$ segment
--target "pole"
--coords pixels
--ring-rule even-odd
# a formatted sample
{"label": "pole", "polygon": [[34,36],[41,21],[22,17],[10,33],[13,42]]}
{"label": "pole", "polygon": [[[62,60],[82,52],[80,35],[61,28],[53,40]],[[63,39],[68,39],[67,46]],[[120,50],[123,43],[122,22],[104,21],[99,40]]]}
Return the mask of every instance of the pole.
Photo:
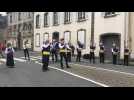
{"label": "pole", "polygon": [[95,18],[95,12],[92,12],[91,15],[91,43],[94,44],[94,30]]}

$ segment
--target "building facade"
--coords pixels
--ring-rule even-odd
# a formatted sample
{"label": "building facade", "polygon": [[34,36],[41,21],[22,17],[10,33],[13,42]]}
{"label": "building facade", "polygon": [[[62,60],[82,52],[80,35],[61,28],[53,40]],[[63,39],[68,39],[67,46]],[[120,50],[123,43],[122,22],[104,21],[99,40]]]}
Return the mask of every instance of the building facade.
{"label": "building facade", "polygon": [[9,12],[7,13],[8,19],[8,42],[12,43],[12,44],[15,48],[22,49],[25,42],[28,42],[29,46],[29,48],[33,49],[33,27],[34,23],[33,25],[34,21],[33,19],[34,17],[34,13],[32,12]]}
{"label": "building facade", "polygon": [[41,46],[46,39],[52,40],[53,39],[59,40],[59,39],[63,37],[65,38],[65,42],[69,42],[70,41],[75,45],[77,44],[77,40],[81,41],[85,46],[84,52],[88,52],[90,50],[86,49],[89,47],[90,43],[89,41],[91,37],[90,38],[91,28],[91,13],[89,12],[35,12],[34,15],[34,41],[34,49],[35,51],[39,51],[41,50]]}
{"label": "building facade", "polygon": [[[99,54],[99,43],[101,40],[104,44],[106,48],[106,52],[107,58],[111,58],[112,54],[111,52],[112,44],[114,41],[116,43],[120,50],[120,58],[123,58],[124,52],[124,47],[127,46],[132,50],[132,59],[134,56],[134,46],[132,46],[132,43],[134,43],[134,39],[130,39],[133,37],[134,33],[133,27],[134,23],[130,20],[134,20],[133,13],[123,12],[94,12],[94,18],[92,15],[93,13],[91,12],[35,12],[34,17],[34,49],[35,51],[39,51],[41,50],[41,46],[44,40],[49,39],[49,40],[56,39],[58,40],[63,37],[65,38],[65,42],[71,41],[75,46],[78,40],[85,44],[85,47],[83,51],[83,54],[89,53],[89,47],[92,39],[96,45],[96,50],[95,52],[97,57]],[[93,21],[94,19],[94,23],[92,23]],[[131,24],[131,28],[130,30],[130,26]]]}
{"label": "building facade", "polygon": [[1,44],[5,45],[6,43],[7,38],[6,40],[7,35],[6,37],[7,33],[7,16],[4,16],[0,15],[0,44]]}

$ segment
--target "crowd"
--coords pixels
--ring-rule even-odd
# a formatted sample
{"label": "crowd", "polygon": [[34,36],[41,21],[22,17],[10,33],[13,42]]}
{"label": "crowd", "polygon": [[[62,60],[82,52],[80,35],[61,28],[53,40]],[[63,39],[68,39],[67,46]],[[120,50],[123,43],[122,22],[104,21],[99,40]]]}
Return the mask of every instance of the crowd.
{"label": "crowd", "polygon": [[[59,61],[59,57],[60,59],[60,65],[62,69],[64,69],[63,60],[64,59],[66,66],[66,68],[71,68],[69,64],[72,60],[71,58],[76,56],[75,55],[74,53],[76,49],[77,53],[76,58],[76,62],[81,62],[82,52],[82,51],[84,48],[84,44],[83,44],[79,41],[77,41],[77,43],[76,48],[70,41],[69,43],[65,43],[64,38],[63,38],[59,40],[61,41],[56,41],[55,39],[51,42],[48,40],[44,41],[42,47],[41,46],[42,60],[42,65],[43,63],[42,70],[43,72],[48,70],[49,60],[50,56],[52,56],[52,62],[55,63]],[[8,43],[6,49],[5,48],[5,52],[7,60],[7,61],[6,65],[12,68],[13,66],[14,68],[14,51],[15,51],[10,43]],[[113,43],[113,47],[111,48],[112,58],[113,64],[117,64],[117,58],[120,52],[119,48],[117,47],[115,43]],[[92,42],[90,46],[90,51],[89,56],[88,58],[90,63],[95,63],[95,55],[96,45],[93,43]],[[101,41],[99,45],[100,46],[99,55],[100,63],[105,63],[105,47]],[[130,50],[129,51],[128,47],[125,47],[124,52],[124,65],[129,65]],[[24,45],[24,55],[26,60],[28,56],[28,60],[30,60],[30,57],[28,48],[27,43],[28,45],[27,41]],[[3,58],[2,50],[0,46],[0,54],[1,54]]]}

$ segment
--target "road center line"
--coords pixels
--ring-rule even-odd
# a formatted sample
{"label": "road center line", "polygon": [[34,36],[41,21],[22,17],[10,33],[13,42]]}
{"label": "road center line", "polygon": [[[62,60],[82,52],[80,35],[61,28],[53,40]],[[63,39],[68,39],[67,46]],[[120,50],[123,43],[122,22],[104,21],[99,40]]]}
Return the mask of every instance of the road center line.
{"label": "road center line", "polygon": [[87,66],[79,64],[69,63],[71,64],[84,67],[89,69],[93,69],[106,71],[118,73],[123,74],[134,76],[134,74],[125,72],[113,70],[108,69],[100,68],[89,66],[87,64]]}
{"label": "road center line", "polygon": [[[69,72],[55,67],[50,66],[48,67],[62,72],[63,72],[76,77],[86,80],[90,82],[94,83],[103,87],[109,87],[109,86],[96,81],[92,80],[88,78],[86,78],[82,76]],[[42,65],[42,63],[36,62],[38,64]]]}

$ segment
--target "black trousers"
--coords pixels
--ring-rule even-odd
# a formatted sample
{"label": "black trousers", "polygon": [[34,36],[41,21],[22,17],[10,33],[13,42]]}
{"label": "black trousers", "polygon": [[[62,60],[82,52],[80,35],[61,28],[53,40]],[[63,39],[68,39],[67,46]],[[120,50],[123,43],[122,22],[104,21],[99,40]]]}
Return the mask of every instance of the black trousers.
{"label": "black trousers", "polygon": [[24,49],[24,53],[25,59],[28,57],[29,60],[30,58],[28,49]]}
{"label": "black trousers", "polygon": [[66,63],[66,67],[68,68],[68,66],[69,68],[68,61],[66,53],[62,52],[64,53],[60,53],[60,60],[61,68],[63,68],[63,57]]}
{"label": "black trousers", "polygon": [[95,56],[94,52],[90,52],[90,58],[89,56],[90,64],[92,60],[94,64],[95,62]]}
{"label": "black trousers", "polygon": [[117,64],[117,55],[113,55],[113,64]]}
{"label": "black trousers", "polygon": [[124,65],[128,66],[129,64],[129,55],[124,55]]}
{"label": "black trousers", "polygon": [[76,62],[78,61],[79,63],[81,60],[81,52],[79,51],[77,51],[77,55]]}
{"label": "black trousers", "polygon": [[71,52],[67,52],[67,56],[68,62],[71,62]]}
{"label": "black trousers", "polygon": [[56,63],[58,60],[58,54],[56,50],[55,50],[53,51],[52,52],[52,60],[54,63],[54,59]]}
{"label": "black trousers", "polygon": [[72,50],[72,54],[73,58],[75,55],[74,54],[74,50]]}
{"label": "black trousers", "polygon": [[43,70],[48,70],[49,60],[49,56],[43,56],[42,61],[43,65],[42,70],[45,71]]}
{"label": "black trousers", "polygon": [[4,57],[4,56],[1,50],[0,53],[0,54],[3,59]]}
{"label": "black trousers", "polygon": [[104,63],[105,57],[104,53],[99,53],[100,59],[100,63]]}

